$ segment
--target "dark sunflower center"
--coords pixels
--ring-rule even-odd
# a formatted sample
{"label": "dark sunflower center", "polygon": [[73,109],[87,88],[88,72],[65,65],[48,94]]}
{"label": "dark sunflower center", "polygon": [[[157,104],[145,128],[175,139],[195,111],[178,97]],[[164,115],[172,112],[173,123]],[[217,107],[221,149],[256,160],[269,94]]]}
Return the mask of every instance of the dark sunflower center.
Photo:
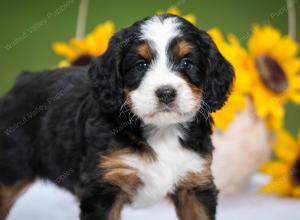
{"label": "dark sunflower center", "polygon": [[256,58],[256,66],[257,68],[263,83],[268,89],[277,94],[279,94],[285,91],[288,87],[288,81],[285,73],[283,69],[279,63],[271,57],[266,55],[261,55]]}
{"label": "dark sunflower center", "polygon": [[292,178],[293,182],[297,185],[300,185],[300,158],[298,158],[294,163],[292,170]]}
{"label": "dark sunflower center", "polygon": [[93,57],[89,55],[82,55],[79,57],[71,63],[73,67],[74,66],[86,66],[90,64],[91,64],[91,63],[94,58],[95,57]]}

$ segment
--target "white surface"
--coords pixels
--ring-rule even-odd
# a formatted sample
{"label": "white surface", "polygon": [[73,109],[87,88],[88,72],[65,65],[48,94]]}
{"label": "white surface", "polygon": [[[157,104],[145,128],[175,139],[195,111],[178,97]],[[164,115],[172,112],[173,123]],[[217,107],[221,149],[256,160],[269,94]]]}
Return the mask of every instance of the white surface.
{"label": "white surface", "polygon": [[[300,220],[300,215],[299,209],[300,207],[300,200],[286,199],[279,198],[256,193],[259,185],[266,180],[261,175],[257,175],[252,179],[252,183],[247,190],[239,195],[223,198],[220,199],[220,204],[218,210],[218,220],[290,220]],[[79,212],[78,205],[74,197],[50,184],[46,184],[38,181],[34,186],[27,191],[17,202],[12,210],[8,219],[11,220],[78,220]],[[144,209],[134,210],[126,208],[122,214],[122,220],[175,220],[176,218],[174,208],[170,205],[166,203],[161,203],[150,208]]]}

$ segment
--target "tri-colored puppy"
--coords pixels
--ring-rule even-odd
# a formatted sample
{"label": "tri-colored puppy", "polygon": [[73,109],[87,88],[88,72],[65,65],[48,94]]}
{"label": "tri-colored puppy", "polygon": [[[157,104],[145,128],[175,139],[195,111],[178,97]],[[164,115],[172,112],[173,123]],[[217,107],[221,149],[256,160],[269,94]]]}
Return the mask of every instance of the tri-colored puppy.
{"label": "tri-colored puppy", "polygon": [[182,18],[167,14],[146,18],[116,33],[111,39],[108,50],[89,68],[74,67],[41,72],[36,74],[26,73],[22,74],[13,88],[0,102],[0,220],[5,219],[13,203],[24,189],[29,186],[37,178],[47,179],[75,194],[80,202],[81,220],[119,220],[122,206],[146,207],[168,196],[175,205],[180,220],[215,220],[217,201],[217,192],[210,169],[213,147],[210,136],[212,132],[212,120],[209,114],[222,107],[228,96],[234,76],[231,65],[224,59],[207,33],[197,28]]}

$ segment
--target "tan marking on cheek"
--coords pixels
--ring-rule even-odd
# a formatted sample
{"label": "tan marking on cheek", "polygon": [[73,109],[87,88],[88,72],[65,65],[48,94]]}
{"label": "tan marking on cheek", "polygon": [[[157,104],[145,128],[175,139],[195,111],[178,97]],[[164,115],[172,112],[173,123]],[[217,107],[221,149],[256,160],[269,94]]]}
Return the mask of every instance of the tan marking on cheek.
{"label": "tan marking on cheek", "polygon": [[176,48],[176,53],[177,57],[181,58],[185,56],[190,53],[190,52],[192,48],[192,47],[188,42],[184,41],[181,41],[177,43]]}
{"label": "tan marking on cheek", "polygon": [[181,75],[184,80],[185,80],[187,84],[190,88],[192,92],[193,96],[196,100],[201,100],[203,97],[203,90],[192,83],[190,79],[184,74],[182,73]]}
{"label": "tan marking on cheek", "polygon": [[201,89],[196,86],[192,85],[190,85],[191,91],[192,89],[193,96],[197,99],[201,99],[202,97],[203,92],[202,89]]}
{"label": "tan marking on cheek", "polygon": [[131,108],[132,108],[132,104],[133,106],[132,102],[129,89],[125,87],[123,90],[123,97],[127,105]]}
{"label": "tan marking on cheek", "polygon": [[205,208],[199,201],[194,193],[187,190],[183,190],[178,193],[176,210],[178,216],[180,220],[208,220],[210,219]]}
{"label": "tan marking on cheek", "polygon": [[0,220],[4,220],[8,214],[10,209],[13,204],[18,198],[31,184],[31,182],[27,180],[22,180],[24,181],[17,182],[15,185],[9,186],[0,185]]}
{"label": "tan marking on cheek", "polygon": [[143,57],[143,58],[147,60],[151,60],[153,57],[153,55],[149,44],[148,43],[144,43],[142,44],[137,47],[137,51],[139,55]]}

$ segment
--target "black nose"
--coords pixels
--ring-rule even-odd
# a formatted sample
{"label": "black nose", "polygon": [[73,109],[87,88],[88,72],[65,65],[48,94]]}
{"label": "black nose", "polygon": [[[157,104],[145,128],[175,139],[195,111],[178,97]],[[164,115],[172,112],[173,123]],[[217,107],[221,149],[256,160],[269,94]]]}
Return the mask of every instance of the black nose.
{"label": "black nose", "polygon": [[176,91],[172,86],[166,85],[164,86],[163,86],[157,89],[156,92],[155,91],[157,98],[158,96],[159,101],[163,103],[168,104],[174,101],[176,97],[177,93],[176,95]]}

